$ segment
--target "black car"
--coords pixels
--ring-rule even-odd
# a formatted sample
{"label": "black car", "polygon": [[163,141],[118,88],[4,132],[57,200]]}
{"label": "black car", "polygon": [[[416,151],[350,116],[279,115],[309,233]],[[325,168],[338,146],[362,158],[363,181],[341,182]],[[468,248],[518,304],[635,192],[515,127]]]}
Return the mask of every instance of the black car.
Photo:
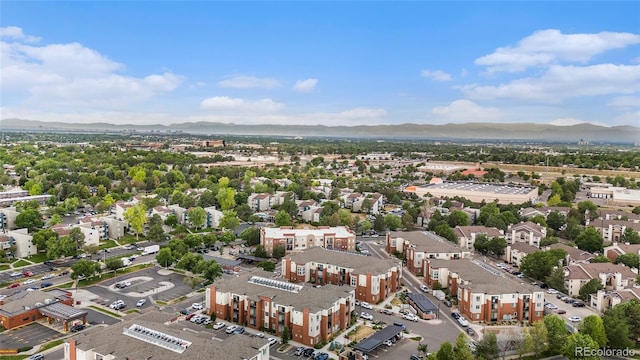
{"label": "black car", "polygon": [[43,264],[46,265],[50,265],[48,266],[52,265],[52,262],[47,260],[46,262],[45,260]]}
{"label": "black car", "polygon": [[457,312],[452,312],[451,315],[454,319],[458,319],[460,318],[460,314]]}
{"label": "black car", "polygon": [[564,296],[564,295],[559,293],[559,294],[556,295],[557,300],[558,299],[562,299]]}
{"label": "black car", "polygon": [[85,329],[85,325],[81,324],[77,324],[71,327],[71,332],[77,332]]}
{"label": "black car", "polygon": [[49,287],[53,285],[53,283],[49,282],[45,282],[40,284],[41,288],[44,288]]}
{"label": "black car", "polygon": [[475,332],[472,328],[468,327],[464,330],[466,331],[468,335],[472,336],[475,335]]}
{"label": "black car", "polygon": [[585,304],[581,302],[577,302],[577,301],[573,303],[572,306],[575,307],[585,307]]}
{"label": "black car", "polygon": [[303,351],[303,355],[306,357],[308,357],[312,356],[315,350],[311,348],[308,348]]}
{"label": "black car", "polygon": [[189,309],[183,309],[179,312],[183,315],[189,315],[190,311]]}

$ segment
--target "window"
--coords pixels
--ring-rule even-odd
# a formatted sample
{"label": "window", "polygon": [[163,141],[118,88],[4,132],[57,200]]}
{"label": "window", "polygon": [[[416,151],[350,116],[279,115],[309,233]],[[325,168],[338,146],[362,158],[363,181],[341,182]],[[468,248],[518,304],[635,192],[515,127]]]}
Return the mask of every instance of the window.
{"label": "window", "polygon": [[480,298],[481,300],[480,296],[476,296],[476,302],[480,302],[481,301]]}
{"label": "window", "polygon": [[355,287],[356,285],[357,287],[357,277],[355,276],[351,276],[350,279],[350,285]]}
{"label": "window", "polygon": [[479,310],[480,308],[479,304],[478,306],[477,304],[475,307],[476,310]]}
{"label": "window", "polygon": [[297,275],[305,275],[305,268],[303,267],[297,267]]}

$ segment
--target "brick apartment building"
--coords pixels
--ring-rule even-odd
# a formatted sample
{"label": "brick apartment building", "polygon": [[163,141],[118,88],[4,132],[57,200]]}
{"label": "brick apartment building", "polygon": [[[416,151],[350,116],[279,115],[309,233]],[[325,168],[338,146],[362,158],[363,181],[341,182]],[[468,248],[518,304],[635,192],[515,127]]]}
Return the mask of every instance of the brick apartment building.
{"label": "brick apartment building", "polygon": [[322,226],[315,229],[294,229],[291,227],[269,228],[262,227],[260,242],[264,247],[267,254],[271,254],[273,250],[276,246],[281,245],[285,247],[286,253],[302,251],[314,247],[319,247],[347,251],[355,251],[356,233],[344,226],[330,227],[326,226]]}
{"label": "brick apartment building", "polygon": [[296,283],[304,282],[319,285],[331,284],[340,286],[345,285],[355,288],[355,296],[357,300],[373,303],[377,303],[386,299],[389,295],[399,290],[402,273],[402,264],[398,260],[386,259],[380,259],[362,255],[318,248],[312,248],[303,252],[290,255],[282,259],[282,275],[286,280]]}
{"label": "brick apartment building", "polygon": [[423,275],[423,262],[427,259],[458,259],[470,257],[471,253],[469,249],[462,249],[445,239],[431,232],[425,231],[412,231],[408,232],[388,232],[386,238],[386,251],[390,254],[401,253],[406,260],[407,269],[416,275]]}
{"label": "brick apartment building", "polygon": [[355,301],[355,290],[345,286],[327,285],[317,288],[308,284],[294,284],[272,278],[274,273],[256,270],[246,272],[234,278],[219,280],[206,289],[205,307],[208,314],[215,313],[218,319],[222,319],[256,329],[268,329],[280,337],[287,326],[294,341],[310,346],[329,339],[335,332],[348,328]]}
{"label": "brick apartment building", "polygon": [[458,308],[461,314],[471,321],[497,322],[502,321],[516,321],[531,323],[542,319],[544,310],[544,292],[540,289],[520,283],[508,277],[502,272],[480,261],[467,259],[453,260],[432,260],[424,261],[425,283],[431,287],[437,284],[447,289],[451,295],[458,297]]}

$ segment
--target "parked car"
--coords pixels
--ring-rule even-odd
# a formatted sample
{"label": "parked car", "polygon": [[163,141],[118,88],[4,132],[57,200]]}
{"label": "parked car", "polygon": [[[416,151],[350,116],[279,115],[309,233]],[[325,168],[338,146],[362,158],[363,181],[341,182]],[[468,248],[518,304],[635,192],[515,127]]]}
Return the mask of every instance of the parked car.
{"label": "parked car", "polygon": [[16,288],[20,286],[20,283],[14,283],[12,284],[11,284],[6,288],[11,289]]}
{"label": "parked car", "polygon": [[303,356],[308,357],[312,356],[315,351],[313,348],[306,348],[303,352]]}
{"label": "parked car", "polygon": [[194,313],[187,315],[185,318],[186,321],[189,321],[195,316],[197,315]]}
{"label": "parked car", "polygon": [[43,360],[44,358],[43,354],[39,353],[38,354],[34,354],[29,357],[28,360]]}
{"label": "parked car", "polygon": [[212,323],[210,322],[212,322],[210,318],[207,317],[207,319],[206,317],[202,323],[202,325],[208,325]]}
{"label": "parked car", "polygon": [[276,344],[277,344],[278,340],[275,338],[272,337],[268,339],[270,347],[271,346],[272,346]]}
{"label": "parked car", "polygon": [[22,281],[22,285],[28,285],[36,282],[35,281],[34,279],[29,279],[27,280],[23,282]]}
{"label": "parked car", "polygon": [[373,316],[371,314],[364,312],[360,314],[360,317],[367,320],[373,320]]}
{"label": "parked car", "polygon": [[49,287],[54,285],[52,284],[54,283],[48,282],[44,282],[42,283],[41,283],[40,287],[43,288]]}
{"label": "parked car", "polygon": [[181,309],[180,312],[180,314],[184,315],[188,315],[190,314],[190,310],[188,309]]}
{"label": "parked car", "polygon": [[558,291],[552,288],[549,288],[547,291],[548,294],[557,294],[558,292]]}
{"label": "parked car", "polygon": [[558,314],[566,314],[566,310],[560,309],[559,309],[555,312]]}
{"label": "parked car", "polygon": [[57,275],[59,276],[61,276],[68,275],[70,272],[68,270],[65,270],[61,272]]}
{"label": "parked car", "polygon": [[565,296],[563,294],[559,293],[556,295],[556,298],[562,300]]}
{"label": "parked car", "polygon": [[76,324],[71,327],[71,332],[78,332],[85,329],[85,325],[81,324]]}
{"label": "parked car", "polygon": [[12,277],[18,277],[24,275],[20,272],[13,272],[9,275]]}
{"label": "parked car", "polygon": [[114,302],[110,305],[110,308],[117,310],[118,310],[125,307],[126,305],[123,300],[118,300]]}
{"label": "parked car", "polygon": [[245,328],[243,327],[237,327],[233,332],[233,334],[243,334],[245,332]]}
{"label": "parked car", "polygon": [[22,272],[23,275],[27,277],[30,277],[34,275],[35,274],[31,271],[28,271],[26,270]]}
{"label": "parked car", "polygon": [[221,322],[217,322],[213,325],[213,329],[216,330],[222,329],[225,325],[225,324]]}
{"label": "parked car", "polygon": [[392,310],[388,309],[383,309],[379,311],[382,313],[388,315],[394,315],[394,312]]}
{"label": "parked car", "polygon": [[467,327],[465,331],[466,331],[468,335],[473,336],[475,335],[475,331],[472,328],[468,327]]}
{"label": "parked car", "polygon": [[460,325],[464,327],[467,327],[469,324],[467,320],[463,317],[461,315],[461,317],[457,319]]}
{"label": "parked car", "polygon": [[582,302],[581,302],[575,301],[577,302],[573,302],[572,306],[575,307],[585,307],[585,304]]}
{"label": "parked car", "polygon": [[329,357],[328,353],[322,352],[318,354],[314,357],[314,360],[327,360]]}
{"label": "parked car", "polygon": [[452,302],[449,300],[445,300],[444,302],[445,306],[450,307],[452,307]]}
{"label": "parked car", "polygon": [[227,327],[225,332],[228,334],[232,334],[238,327],[237,325],[231,325]]}
{"label": "parked car", "polygon": [[45,275],[40,279],[43,280],[47,280],[55,277],[55,275],[50,273]]}
{"label": "parked car", "polygon": [[424,292],[429,292],[429,288],[425,285],[420,285],[420,290]]}
{"label": "parked car", "polygon": [[411,313],[406,313],[408,314],[404,314],[402,318],[406,320],[413,321],[413,322],[417,322],[419,319],[420,318],[416,315]]}
{"label": "parked car", "polygon": [[193,303],[192,305],[192,309],[197,310],[201,310],[203,309],[203,305],[200,303]]}
{"label": "parked car", "polygon": [[572,322],[579,322],[581,321],[581,317],[579,316],[571,316],[573,317],[569,317],[568,320],[570,320]]}
{"label": "parked car", "polygon": [[454,319],[458,319],[460,318],[460,314],[457,312],[452,312],[451,315]]}
{"label": "parked car", "polygon": [[373,306],[370,304],[366,302],[362,302],[361,301],[360,306],[363,308],[371,310],[373,309]]}
{"label": "parked car", "polygon": [[46,261],[44,261],[43,264],[46,265],[51,266],[52,264],[52,262],[48,260]]}
{"label": "parked car", "polygon": [[146,299],[141,299],[136,303],[136,307],[141,307],[145,305],[146,301]]}
{"label": "parked car", "polygon": [[299,356],[303,355],[305,348],[303,347],[297,347],[293,355],[295,356]]}
{"label": "parked car", "polygon": [[394,343],[390,340],[386,340],[388,341],[383,342],[384,345],[388,347],[391,347],[393,344]]}

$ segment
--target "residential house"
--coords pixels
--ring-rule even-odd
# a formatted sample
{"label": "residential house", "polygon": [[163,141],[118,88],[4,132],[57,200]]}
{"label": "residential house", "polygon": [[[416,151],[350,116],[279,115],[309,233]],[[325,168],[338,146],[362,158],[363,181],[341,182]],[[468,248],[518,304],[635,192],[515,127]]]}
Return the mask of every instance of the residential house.
{"label": "residential house", "polygon": [[378,303],[399,290],[402,273],[402,263],[396,260],[388,259],[381,259],[358,254],[344,252],[316,247],[298,253],[289,255],[282,259],[282,275],[286,280],[296,283],[303,282],[318,285],[332,284],[341,286],[345,285],[355,288],[355,299],[371,303]]}
{"label": "residential house", "polygon": [[388,232],[386,238],[386,251],[390,254],[401,254],[406,261],[407,269],[416,275],[423,275],[423,261],[429,259],[458,259],[470,257],[471,252],[466,249],[462,249],[445,239],[431,232],[425,231],[411,231],[407,232]]}

